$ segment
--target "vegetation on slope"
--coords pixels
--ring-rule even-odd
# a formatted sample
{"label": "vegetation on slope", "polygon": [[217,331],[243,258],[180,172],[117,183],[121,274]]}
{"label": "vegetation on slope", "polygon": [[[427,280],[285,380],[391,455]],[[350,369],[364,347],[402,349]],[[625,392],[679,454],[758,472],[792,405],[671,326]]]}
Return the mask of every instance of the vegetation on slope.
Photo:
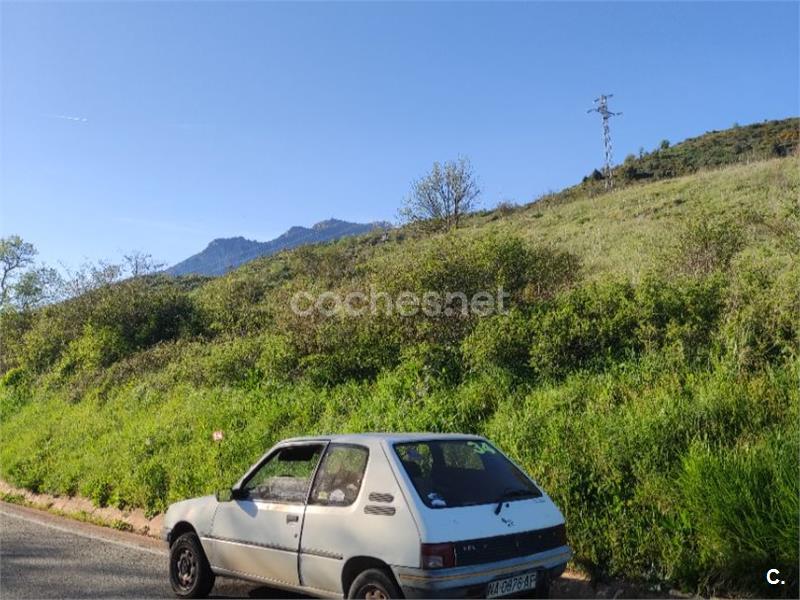
{"label": "vegetation on slope", "polygon": [[[288,435],[363,430],[471,431],[488,434],[535,476],[565,511],[577,562],[596,576],[617,575],[707,591],[750,589],[761,595],[775,592],[763,585],[763,568],[776,567],[797,588],[800,331],[800,171],[795,157],[737,166],[618,190],[610,194],[472,216],[460,230],[427,236],[404,230],[299,249],[253,262],[223,277],[189,286],[164,277],[137,277],[34,312],[2,314],[1,476],[29,489],[90,496],[100,503],[163,510],[170,502],[227,486],[270,444]],[[508,315],[321,315],[298,316],[290,308],[294,292],[409,291],[496,291],[508,292]],[[224,442],[213,444],[211,432],[225,430]]]}
{"label": "vegetation on slope", "polygon": [[[650,152],[640,149],[638,155],[631,154],[626,157],[623,163],[614,167],[612,174],[616,186],[625,186],[645,182],[690,175],[702,170],[707,170],[739,163],[747,163],[794,155],[800,145],[800,118],[790,118],[740,126],[721,131],[713,131],[683,141],[673,146],[668,140],[663,140],[659,147]],[[597,169],[579,184],[546,198],[547,202],[557,202],[587,195],[595,195],[605,190],[605,183],[602,173]]]}

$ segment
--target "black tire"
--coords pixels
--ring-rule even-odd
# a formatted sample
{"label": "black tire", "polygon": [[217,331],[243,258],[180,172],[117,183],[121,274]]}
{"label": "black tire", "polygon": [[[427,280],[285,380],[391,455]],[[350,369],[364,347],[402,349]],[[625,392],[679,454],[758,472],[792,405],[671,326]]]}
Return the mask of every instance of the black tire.
{"label": "black tire", "polygon": [[384,570],[374,568],[365,570],[354,579],[348,591],[347,597],[353,599],[371,599],[375,600],[386,599],[397,599],[403,597],[401,593],[390,574]]}
{"label": "black tire", "polygon": [[207,597],[214,584],[215,578],[196,533],[189,532],[180,536],[170,547],[169,564],[169,572],[171,587],[178,598],[202,598]]}

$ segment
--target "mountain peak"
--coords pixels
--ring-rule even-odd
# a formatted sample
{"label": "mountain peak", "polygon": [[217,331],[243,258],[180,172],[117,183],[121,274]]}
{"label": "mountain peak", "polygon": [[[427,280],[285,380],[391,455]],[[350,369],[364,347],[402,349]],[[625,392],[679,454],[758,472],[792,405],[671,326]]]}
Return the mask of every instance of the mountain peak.
{"label": "mountain peak", "polygon": [[226,238],[217,238],[211,241],[204,250],[167,269],[165,273],[176,276],[193,274],[211,276],[221,275],[254,259],[303,245],[326,242],[348,236],[361,234],[377,229],[391,227],[386,223],[354,223],[331,218],[314,224],[311,228],[295,225],[273,240],[262,242],[247,239],[241,236]]}
{"label": "mountain peak", "polygon": [[234,243],[238,244],[245,243],[257,243],[252,240],[248,240],[242,236],[234,236],[236,237],[222,238],[215,238],[208,244],[207,248],[212,248],[217,246],[229,244]]}
{"label": "mountain peak", "polygon": [[352,225],[351,223],[333,218],[331,218],[326,220],[318,222],[312,226],[312,230],[319,231],[335,227],[345,225]]}

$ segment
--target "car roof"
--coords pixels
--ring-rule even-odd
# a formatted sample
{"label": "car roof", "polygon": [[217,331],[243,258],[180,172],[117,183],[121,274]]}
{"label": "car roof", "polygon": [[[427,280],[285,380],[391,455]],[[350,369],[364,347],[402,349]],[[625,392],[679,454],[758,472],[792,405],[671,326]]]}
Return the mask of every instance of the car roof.
{"label": "car roof", "polygon": [[390,444],[404,442],[439,440],[470,439],[484,439],[474,434],[452,433],[408,432],[366,432],[364,433],[339,434],[312,436],[304,436],[285,439],[282,443],[313,441],[327,441],[341,443],[356,443],[379,442],[384,441]]}

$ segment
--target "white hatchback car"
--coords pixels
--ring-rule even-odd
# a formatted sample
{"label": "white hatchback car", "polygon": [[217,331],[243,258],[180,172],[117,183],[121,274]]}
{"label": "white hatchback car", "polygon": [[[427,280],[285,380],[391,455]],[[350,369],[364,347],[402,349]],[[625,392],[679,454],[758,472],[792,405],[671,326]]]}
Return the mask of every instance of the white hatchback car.
{"label": "white hatchback car", "polygon": [[563,516],[548,496],[519,468],[486,439],[477,436],[450,434],[361,434],[288,439],[272,448],[228,491],[172,504],[166,514],[164,536],[170,547],[169,574],[172,588],[179,597],[203,597],[210,592],[216,575],[235,577],[316,596],[357,598],[547,596],[550,581],[561,575],[570,557]]}

